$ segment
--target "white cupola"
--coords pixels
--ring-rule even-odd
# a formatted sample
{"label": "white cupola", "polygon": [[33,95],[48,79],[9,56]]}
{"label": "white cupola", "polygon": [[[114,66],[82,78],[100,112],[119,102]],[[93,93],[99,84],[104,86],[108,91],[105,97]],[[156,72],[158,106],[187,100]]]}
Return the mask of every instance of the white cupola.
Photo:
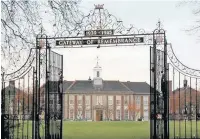
{"label": "white cupola", "polygon": [[93,82],[94,88],[99,89],[101,89],[103,86],[102,73],[102,69],[99,65],[99,59],[97,56],[97,60],[96,65],[93,69],[94,75]]}

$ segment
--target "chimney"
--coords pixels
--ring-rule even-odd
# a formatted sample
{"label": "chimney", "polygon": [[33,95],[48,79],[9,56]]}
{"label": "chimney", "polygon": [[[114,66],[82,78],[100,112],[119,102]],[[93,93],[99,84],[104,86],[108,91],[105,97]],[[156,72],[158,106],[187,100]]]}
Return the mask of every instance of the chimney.
{"label": "chimney", "polygon": [[188,87],[187,86],[187,80],[185,78],[183,82],[184,88]]}

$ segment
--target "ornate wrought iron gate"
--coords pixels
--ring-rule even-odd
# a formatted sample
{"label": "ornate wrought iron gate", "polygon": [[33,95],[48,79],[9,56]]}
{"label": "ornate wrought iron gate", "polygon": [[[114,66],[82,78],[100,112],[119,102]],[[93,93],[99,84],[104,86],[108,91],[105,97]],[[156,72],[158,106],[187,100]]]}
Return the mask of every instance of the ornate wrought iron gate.
{"label": "ornate wrought iron gate", "polygon": [[47,139],[62,139],[62,121],[63,99],[63,56],[57,53],[52,51],[47,42],[47,38],[45,35],[41,35],[36,38],[36,67],[35,76],[38,81],[36,81],[36,92],[34,96],[34,101],[36,102],[34,106],[34,117],[33,121],[35,121],[34,124],[34,133],[35,137],[33,138],[37,139],[43,137]]}
{"label": "ornate wrought iron gate", "polygon": [[[191,69],[181,63],[176,57],[173,51],[171,44],[167,43],[164,29],[160,29],[160,22],[157,29],[152,33],[147,33],[142,29],[137,29],[131,25],[130,28],[125,28],[121,21],[103,9],[103,5],[95,5],[95,9],[88,15],[83,18],[81,23],[77,25],[76,29],[72,32],[78,35],[67,37],[50,38],[45,35],[38,35],[36,39],[36,48],[31,49],[29,58],[23,66],[18,70],[10,74],[2,74],[2,88],[1,92],[2,96],[2,122],[1,126],[2,132],[1,137],[5,139],[24,138],[29,139],[38,139],[42,138],[49,139],[62,139],[62,130],[63,90],[63,56],[51,51],[52,48],[62,48],[105,47],[118,46],[153,45],[150,49],[150,136],[151,139],[190,138],[200,139],[200,89],[200,70]],[[183,85],[180,84],[183,80]]]}
{"label": "ornate wrought iron gate", "polygon": [[[200,103],[200,70],[191,69],[180,62],[175,55],[173,51],[172,45],[166,41],[165,34],[164,30],[155,30],[153,36],[153,47],[150,48],[150,87],[151,85],[150,94],[150,111],[151,115],[150,134],[151,139],[167,139],[171,138],[186,139],[200,139]],[[160,37],[159,31],[163,33],[164,44],[159,44],[158,41]]]}
{"label": "ornate wrought iron gate", "polygon": [[31,128],[32,130],[33,104],[34,80],[33,76],[34,72],[32,67],[25,71],[19,76],[15,76],[12,80],[5,80],[9,75],[2,74],[2,91],[1,89],[2,102],[1,106],[2,110],[2,114],[1,116],[2,120],[1,129],[1,138],[5,139],[32,138],[33,133],[32,135]]}
{"label": "ornate wrought iron gate", "polygon": [[[167,44],[165,36],[165,31],[160,29],[156,29],[153,34],[153,47],[150,47],[150,87],[151,85],[150,94],[150,118],[151,122],[150,127],[150,137],[153,139],[165,139],[169,138],[169,130],[168,111],[169,110],[168,103],[168,97],[169,99],[168,92],[168,80],[167,76],[168,71],[167,64]],[[159,44],[159,40],[160,38],[164,39],[164,43],[163,44]],[[158,34],[161,33],[163,34]]]}
{"label": "ornate wrought iron gate", "polygon": [[170,107],[169,111],[170,131],[170,138],[189,139],[200,139],[200,70],[196,70],[188,67],[186,66],[178,60],[173,51],[172,46],[171,44],[168,44],[168,52],[167,50],[168,57],[170,61],[168,65],[169,73],[168,79],[169,81],[169,101]]}
{"label": "ornate wrought iron gate", "polygon": [[62,139],[62,121],[63,99],[63,56],[56,53],[51,50],[47,43],[47,39],[40,39],[36,38],[36,44],[35,53],[31,53],[34,55],[34,59],[26,62],[22,68],[15,72],[10,74],[6,74],[2,73],[2,91],[1,89],[2,102],[1,106],[2,110],[2,116],[1,114],[2,122],[1,126],[2,132],[1,137],[5,139],[20,139],[18,138],[27,139],[38,139],[42,138],[49,139]]}

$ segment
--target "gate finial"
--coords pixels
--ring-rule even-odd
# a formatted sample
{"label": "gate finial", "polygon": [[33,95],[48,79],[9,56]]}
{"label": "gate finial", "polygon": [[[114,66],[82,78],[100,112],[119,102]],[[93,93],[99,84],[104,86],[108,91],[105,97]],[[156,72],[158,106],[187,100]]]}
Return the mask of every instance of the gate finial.
{"label": "gate finial", "polygon": [[157,25],[157,28],[159,32],[160,32],[160,31],[162,28],[162,24],[160,20],[161,19],[159,19],[156,25]]}
{"label": "gate finial", "polygon": [[159,18],[158,23],[158,27],[159,31],[161,29],[160,25],[161,27],[161,23]]}

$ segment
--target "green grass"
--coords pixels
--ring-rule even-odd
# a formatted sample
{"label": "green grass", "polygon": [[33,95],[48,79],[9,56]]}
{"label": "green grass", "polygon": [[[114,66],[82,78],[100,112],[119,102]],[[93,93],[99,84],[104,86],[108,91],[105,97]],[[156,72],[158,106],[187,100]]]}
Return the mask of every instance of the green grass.
{"label": "green grass", "polygon": [[[150,133],[150,122],[64,122],[63,129],[64,127],[63,134],[64,139],[149,139]],[[191,137],[191,133],[190,128],[191,127],[190,122],[186,122],[186,137],[190,138]],[[185,137],[185,124],[183,120],[181,123],[181,132],[180,136]],[[170,137],[172,138],[174,135],[174,123],[170,121]],[[175,136],[179,134],[179,123],[175,121]],[[192,127],[193,129],[192,134],[193,136],[196,132],[196,123],[192,121]],[[198,122],[198,129],[200,135],[200,122]]]}
{"label": "green grass", "polygon": [[65,122],[64,124],[64,128],[63,135],[64,139],[132,139],[137,138],[137,139],[141,138],[141,139],[150,137],[149,136],[149,122]]}
{"label": "green grass", "polygon": [[[124,122],[126,121],[112,122],[92,122],[68,121],[64,121],[63,124],[63,139],[149,139],[150,131],[150,122],[136,122],[132,121]],[[191,123],[188,121],[186,124],[186,135],[189,139],[191,137],[191,133],[190,129],[191,127]],[[181,128],[181,137],[185,137],[185,123],[183,120],[180,124]],[[174,122],[170,121],[170,137],[172,138],[174,134]],[[179,121],[175,122],[175,136],[180,134],[179,133]],[[192,126],[193,130],[191,131],[193,136],[196,132],[196,123],[192,122]],[[31,138],[32,124],[29,120],[29,128],[28,133],[29,131],[29,135]],[[40,135],[44,135],[44,123],[43,123],[40,129]],[[24,135],[27,135],[27,122],[25,122],[24,127]],[[198,130],[200,136],[200,120],[198,123]],[[22,134],[21,130],[20,130],[20,137]],[[16,132],[15,130],[15,134],[16,136]]]}

